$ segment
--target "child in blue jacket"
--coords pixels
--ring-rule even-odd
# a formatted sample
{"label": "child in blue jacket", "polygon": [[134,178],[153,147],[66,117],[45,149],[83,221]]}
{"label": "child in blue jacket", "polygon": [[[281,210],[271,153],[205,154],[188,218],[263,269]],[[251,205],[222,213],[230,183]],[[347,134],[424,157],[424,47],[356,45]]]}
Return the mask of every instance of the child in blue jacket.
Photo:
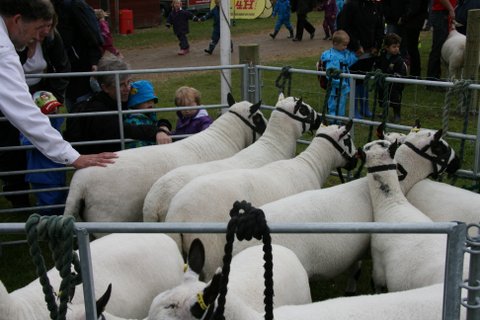
{"label": "child in blue jacket", "polygon": [[[320,58],[319,64],[325,63],[325,70],[333,68],[340,70],[343,73],[349,73],[349,67],[358,60],[354,53],[347,49],[350,39],[350,38],[346,32],[342,30],[338,30],[333,35],[332,39],[333,47],[323,52]],[[331,115],[345,116],[345,107],[348,94],[350,91],[349,79],[343,78],[338,79],[331,79],[331,92],[328,101],[328,113]]]}
{"label": "child in blue jacket", "polygon": [[[29,173],[25,175],[26,182],[30,183],[32,189],[41,189],[65,187],[66,183],[66,171],[55,171],[51,172]],[[38,91],[33,94],[33,99],[43,114],[55,114],[62,105],[51,92],[45,91]],[[29,149],[27,152],[27,170],[60,168],[65,165],[56,163],[49,159],[36,149]],[[46,191],[36,193],[37,206],[57,205],[65,203],[67,191]],[[64,207],[58,208],[42,209],[39,213],[43,215],[63,215]],[[62,118],[50,118],[51,125],[60,132],[64,119]],[[32,145],[30,141],[22,134],[20,134],[20,141],[22,145]]]}
{"label": "child in blue jacket", "polygon": [[269,34],[274,40],[282,25],[285,25],[289,32],[288,38],[293,38],[294,36],[293,32],[293,28],[291,24],[290,19],[291,8],[289,0],[277,0],[275,3],[272,14],[272,17],[278,16],[277,17],[276,23],[274,28],[274,32]]}

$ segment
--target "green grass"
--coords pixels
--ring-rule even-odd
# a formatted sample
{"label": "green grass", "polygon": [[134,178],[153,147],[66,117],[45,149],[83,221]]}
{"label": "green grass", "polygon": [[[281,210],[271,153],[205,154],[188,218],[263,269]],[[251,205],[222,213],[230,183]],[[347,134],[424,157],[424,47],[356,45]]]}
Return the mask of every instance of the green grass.
{"label": "green grass", "polygon": [[[179,73],[166,76],[142,75],[151,79],[160,98],[159,107],[172,107],[175,89],[183,85],[194,86],[202,92],[202,103],[207,104],[218,104],[220,92],[219,83],[219,71],[203,72]],[[442,127],[442,108],[444,104],[444,95],[437,93],[433,94],[421,86],[408,85],[405,90],[402,111],[402,124],[413,125],[415,119],[420,119],[424,127],[435,129]],[[2,254],[0,258],[0,278],[9,291],[22,286],[35,278],[33,268],[26,245],[2,247]],[[163,25],[155,28],[135,30],[134,34],[126,36],[115,35],[115,43],[120,49],[157,47],[178,42],[173,33]],[[322,110],[325,92],[319,88],[316,76],[293,74],[292,79],[292,95],[301,96],[318,111]],[[347,272],[334,279],[326,281],[316,279],[312,284],[312,293],[315,300],[342,295],[345,285]],[[265,33],[271,31],[274,19],[259,19],[257,20],[237,20],[231,29],[233,36],[251,33]],[[278,91],[274,84],[279,72],[263,72],[262,73],[262,102],[269,105],[275,105]],[[261,61],[265,65],[282,67],[287,66],[313,70],[320,51],[318,54],[282,61]],[[203,23],[191,23],[190,40],[209,39],[211,31],[211,20]],[[422,65],[425,73],[430,45],[430,33],[421,33],[422,45],[421,49]],[[368,128],[355,124],[355,144],[360,146],[367,142]],[[370,293],[369,261],[367,257],[367,266],[362,274],[359,292]],[[463,118],[452,111],[450,118],[449,127],[451,131],[462,131]],[[471,169],[473,162],[474,142],[467,142],[466,147],[464,169]],[[240,71],[232,71],[232,92],[236,98],[240,100]],[[0,222],[24,222],[29,213],[16,214],[2,214]],[[322,12],[316,12],[308,16],[314,25],[321,29]],[[468,133],[476,134],[476,117],[470,117]],[[0,235],[0,242],[25,237],[21,235]],[[169,118],[173,123],[176,118],[174,112],[162,113],[160,117]],[[467,180],[458,180],[457,186],[471,186],[474,182]],[[330,177],[325,186],[339,184],[338,178]],[[459,140],[448,139],[455,149],[459,151]],[[0,208],[6,208],[10,205],[2,198],[0,202]],[[214,118],[219,114],[215,111],[210,111]],[[298,153],[306,147],[299,146]],[[295,15],[292,15],[292,22],[295,23]]]}

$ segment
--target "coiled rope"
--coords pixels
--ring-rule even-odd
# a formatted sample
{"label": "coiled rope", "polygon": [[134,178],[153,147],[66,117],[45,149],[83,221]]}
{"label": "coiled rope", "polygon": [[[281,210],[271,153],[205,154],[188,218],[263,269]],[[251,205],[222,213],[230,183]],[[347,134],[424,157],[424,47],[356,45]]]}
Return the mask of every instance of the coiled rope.
{"label": "coiled rope", "polygon": [[[453,101],[457,96],[457,106],[456,110],[464,116],[463,123],[462,133],[466,135],[468,128],[468,124],[472,93],[468,86],[474,82],[470,80],[459,80],[455,81],[453,86],[449,88],[445,96],[443,109],[442,112],[442,130],[443,128],[442,138],[446,137],[449,127],[449,113],[450,107],[453,107]],[[461,142],[458,156],[459,156],[461,166],[464,158],[465,148],[465,139],[461,139]],[[457,176],[453,176],[452,183],[456,183]]]}
{"label": "coiled rope", "polygon": [[[32,257],[42,288],[50,315],[50,319],[55,320],[65,320],[67,309],[67,304],[75,286],[81,283],[79,258],[73,249],[74,239],[74,218],[62,216],[41,216],[37,214],[32,214],[28,219],[25,225],[27,240],[30,248],[29,252]],[[39,241],[47,241],[55,264],[55,267],[59,272],[62,279],[57,296],[60,301],[59,305],[57,305],[54,291],[51,285],[48,277],[44,259],[40,248]],[[72,262],[76,273],[72,273],[71,268]]]}
{"label": "coiled rope", "polygon": [[275,85],[278,89],[280,94],[281,93],[285,93],[285,86],[288,85],[287,96],[290,96],[291,92],[291,76],[290,69],[293,67],[289,66],[284,66],[281,71],[279,75],[275,81]]}
{"label": "coiled rope", "polygon": [[[332,83],[335,78],[336,80],[341,79],[340,75],[342,72],[342,70],[334,68],[330,68],[326,70],[327,84],[323,106],[322,114],[325,120],[328,113],[328,102],[332,89]],[[340,101],[340,95],[341,94],[337,95],[336,111],[336,115],[338,115],[338,109]],[[341,89],[341,84],[340,87]]]}
{"label": "coiled rope", "polygon": [[[383,73],[379,68],[377,70],[367,73],[364,80],[364,85],[367,91],[374,91],[374,102],[372,110],[371,122],[375,120],[376,110],[377,108],[379,91],[381,90],[383,93],[382,102],[382,106],[381,106],[383,110],[382,115],[382,121],[386,121],[388,117],[388,109],[389,94],[387,89],[386,80],[388,75]],[[373,131],[373,125],[370,125],[369,128],[368,142],[372,141]]]}
{"label": "coiled rope", "polygon": [[220,287],[217,307],[213,319],[218,320],[225,320],[224,314],[230,265],[232,258],[232,252],[235,235],[239,241],[255,239],[259,240],[263,238],[264,263],[264,280],[265,288],[264,292],[265,314],[265,320],[273,320],[273,298],[274,294],[273,283],[273,264],[270,231],[265,219],[265,216],[263,211],[254,207],[249,203],[245,201],[236,201],[233,206],[230,212],[231,219],[228,224],[226,237],[227,241],[224,248],[225,252],[223,259],[222,277]]}

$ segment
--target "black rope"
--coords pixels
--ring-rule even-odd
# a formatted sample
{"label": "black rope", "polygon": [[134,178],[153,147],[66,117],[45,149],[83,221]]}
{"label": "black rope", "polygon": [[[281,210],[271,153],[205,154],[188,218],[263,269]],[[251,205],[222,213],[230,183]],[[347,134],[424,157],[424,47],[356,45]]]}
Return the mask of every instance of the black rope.
{"label": "black rope", "polygon": [[255,239],[259,240],[263,238],[264,264],[265,271],[264,276],[265,291],[264,289],[265,317],[266,320],[273,320],[273,298],[274,294],[273,283],[273,262],[271,242],[270,231],[265,219],[265,216],[263,211],[254,207],[249,203],[245,201],[236,201],[233,206],[229,214],[231,218],[227,226],[226,243],[224,248],[225,252],[223,259],[222,277],[220,287],[217,308],[213,317],[216,320],[225,320],[224,314],[226,299],[228,280],[232,257],[233,243],[236,234],[238,241]]}
{"label": "black rope", "polygon": [[[335,79],[340,79],[340,75],[342,72],[342,70],[334,68],[330,68],[326,70],[327,84],[323,106],[322,114],[325,119],[326,119],[326,115],[328,114],[328,102],[332,89],[332,81]],[[337,95],[338,100],[337,106],[339,102],[339,95]],[[338,111],[337,109],[336,115],[338,115]]]}

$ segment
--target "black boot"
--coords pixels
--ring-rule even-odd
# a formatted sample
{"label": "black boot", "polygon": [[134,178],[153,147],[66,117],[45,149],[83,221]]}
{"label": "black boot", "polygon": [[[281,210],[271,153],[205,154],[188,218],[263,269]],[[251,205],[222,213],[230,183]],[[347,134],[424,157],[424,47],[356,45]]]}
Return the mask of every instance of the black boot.
{"label": "black boot", "polygon": [[276,39],[275,38],[278,33],[278,31],[274,31],[274,32],[269,34],[269,35],[272,39]]}
{"label": "black boot", "polygon": [[290,39],[294,37],[294,33],[293,28],[290,28],[289,30],[289,34],[288,39]]}

